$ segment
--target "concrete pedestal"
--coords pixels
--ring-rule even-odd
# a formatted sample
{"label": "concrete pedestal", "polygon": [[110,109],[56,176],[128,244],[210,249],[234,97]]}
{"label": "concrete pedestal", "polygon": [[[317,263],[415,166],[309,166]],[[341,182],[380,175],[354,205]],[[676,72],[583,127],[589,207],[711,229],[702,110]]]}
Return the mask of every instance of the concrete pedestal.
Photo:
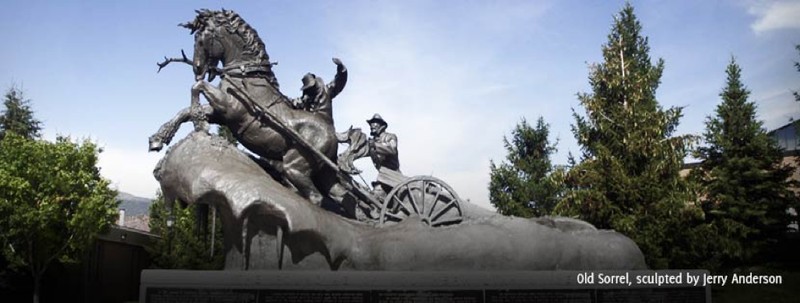
{"label": "concrete pedestal", "polygon": [[376,302],[501,302],[505,303],[520,302],[710,302],[710,287],[689,285],[688,275],[703,277],[708,271],[677,271],[537,271],[457,272],[360,272],[347,271],[331,272],[309,271],[209,271],[146,270],[141,275],[140,302],[152,303],[171,302],[251,302],[255,303],[278,302],[345,302],[349,303]]}

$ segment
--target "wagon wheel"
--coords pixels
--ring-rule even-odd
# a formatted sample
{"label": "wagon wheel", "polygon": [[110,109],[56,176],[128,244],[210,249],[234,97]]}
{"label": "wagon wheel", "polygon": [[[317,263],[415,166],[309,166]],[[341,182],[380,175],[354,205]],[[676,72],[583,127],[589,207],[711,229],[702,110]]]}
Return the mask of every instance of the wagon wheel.
{"label": "wagon wheel", "polygon": [[387,195],[382,205],[380,217],[380,225],[390,225],[401,221],[409,217],[417,217],[430,226],[435,227],[453,224],[461,222],[463,214],[460,205],[460,199],[452,188],[442,181],[436,178],[428,176],[416,176],[405,180],[394,187]]}

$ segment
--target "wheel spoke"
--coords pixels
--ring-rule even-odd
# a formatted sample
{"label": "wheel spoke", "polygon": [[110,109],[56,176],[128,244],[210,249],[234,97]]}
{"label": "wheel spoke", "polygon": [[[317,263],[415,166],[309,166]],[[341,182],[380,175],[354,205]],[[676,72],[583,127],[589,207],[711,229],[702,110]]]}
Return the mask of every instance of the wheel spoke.
{"label": "wheel spoke", "polygon": [[407,190],[411,206],[413,207],[416,214],[420,214],[422,212],[420,212],[412,191],[409,185],[407,183],[406,187],[406,191]]}
{"label": "wheel spoke", "polygon": [[420,189],[421,200],[422,200],[420,205],[419,206],[419,213],[421,216],[425,215],[425,200],[426,194],[425,189],[425,180],[422,180]]}
{"label": "wheel spoke", "polygon": [[459,204],[460,200],[450,187],[436,178],[428,176],[419,176],[407,179],[397,184],[389,194],[390,198],[385,200],[389,204],[393,204],[390,209],[387,204],[382,210],[381,222],[397,222],[405,220],[409,217],[418,216],[427,225],[433,227],[452,224],[463,221],[463,214]]}
{"label": "wheel spoke", "polygon": [[451,200],[451,201],[444,205],[435,215],[431,217],[431,220],[435,220],[437,219],[449,210],[452,206],[456,205],[456,201],[455,200]]}
{"label": "wheel spoke", "polygon": [[410,213],[410,211],[402,202],[397,196],[396,194],[395,196],[391,197],[393,198],[395,202],[395,207],[393,208],[398,209],[396,208],[400,207],[404,209],[408,212]]}
{"label": "wheel spoke", "polygon": [[451,224],[458,223],[462,221],[462,219],[461,217],[457,217],[455,218],[451,218],[440,221],[432,221],[431,224],[432,227],[436,227],[438,226]]}
{"label": "wheel spoke", "polygon": [[398,215],[393,213],[388,213],[389,212],[385,213],[385,215],[386,217],[394,219],[398,221],[402,221],[405,217],[402,217]]}
{"label": "wheel spoke", "polygon": [[444,191],[440,188],[439,188],[433,200],[433,204],[431,206],[429,210],[428,215],[431,219],[432,218],[434,217],[430,217],[433,212],[435,209],[436,205],[438,202],[441,195],[441,192]]}

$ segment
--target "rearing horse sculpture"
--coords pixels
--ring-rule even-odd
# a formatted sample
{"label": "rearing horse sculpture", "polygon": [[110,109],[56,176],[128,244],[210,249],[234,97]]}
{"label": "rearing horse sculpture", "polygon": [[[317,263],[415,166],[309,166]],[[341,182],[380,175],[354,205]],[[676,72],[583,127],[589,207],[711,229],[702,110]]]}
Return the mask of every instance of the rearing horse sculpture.
{"label": "rearing horse sculpture", "polygon": [[[336,161],[337,141],[333,124],[325,120],[322,115],[293,108],[288,98],[279,91],[264,44],[256,32],[236,12],[224,10],[220,11],[200,10],[193,21],[180,25],[191,30],[195,37],[194,56],[191,62],[196,81],[191,90],[191,106],[179,112],[174,118],[163,125],[156,134],[150,137],[150,149],[157,151],[170,141],[181,124],[191,119],[197,129],[205,129],[206,122],[227,126],[242,145],[265,160],[303,196],[317,205],[321,204],[324,196],[331,196],[338,201],[342,196],[331,193],[331,188],[338,186],[335,173],[320,162],[307,147],[300,144],[287,135],[287,130],[275,122],[262,118],[253,105],[230,95],[228,89],[234,87],[248,92],[260,109],[281,118],[286,127],[297,133],[311,147],[332,161]],[[219,73],[224,79],[218,88],[203,80],[207,74],[210,82]],[[202,92],[209,104],[202,107],[198,98]],[[222,69],[216,68],[221,61]]]}

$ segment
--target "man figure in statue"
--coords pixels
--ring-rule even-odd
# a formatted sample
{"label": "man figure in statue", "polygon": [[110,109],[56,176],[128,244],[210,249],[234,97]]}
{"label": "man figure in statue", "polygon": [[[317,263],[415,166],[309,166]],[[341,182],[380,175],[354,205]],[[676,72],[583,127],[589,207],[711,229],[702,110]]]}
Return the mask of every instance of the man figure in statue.
{"label": "man figure in statue", "polygon": [[373,189],[373,194],[381,201],[382,201],[386,198],[387,194],[383,187],[381,183],[377,181],[373,181],[371,184]]}
{"label": "man figure in statue", "polygon": [[328,92],[322,79],[311,73],[306,73],[301,80],[303,84],[301,89],[302,93],[301,97],[292,100],[293,106],[297,109],[303,109],[309,111],[317,111],[320,104],[328,100]]}
{"label": "man figure in statue", "polygon": [[367,123],[369,123],[371,131],[371,137],[368,142],[369,150],[369,154],[377,170],[379,170],[383,167],[400,173],[397,143],[397,139],[396,135],[385,131],[388,125],[379,114],[376,113]]}
{"label": "man figure in statue", "polygon": [[310,73],[305,74],[301,80],[303,84],[301,90],[303,94],[301,97],[291,100],[293,106],[297,109],[301,109],[323,115],[330,123],[333,123],[332,114],[332,99],[336,97],[342,90],[346,84],[348,74],[346,68],[338,58],[333,58],[333,62],[337,65],[337,73],[334,78],[335,79],[325,86],[324,80],[322,78]]}

